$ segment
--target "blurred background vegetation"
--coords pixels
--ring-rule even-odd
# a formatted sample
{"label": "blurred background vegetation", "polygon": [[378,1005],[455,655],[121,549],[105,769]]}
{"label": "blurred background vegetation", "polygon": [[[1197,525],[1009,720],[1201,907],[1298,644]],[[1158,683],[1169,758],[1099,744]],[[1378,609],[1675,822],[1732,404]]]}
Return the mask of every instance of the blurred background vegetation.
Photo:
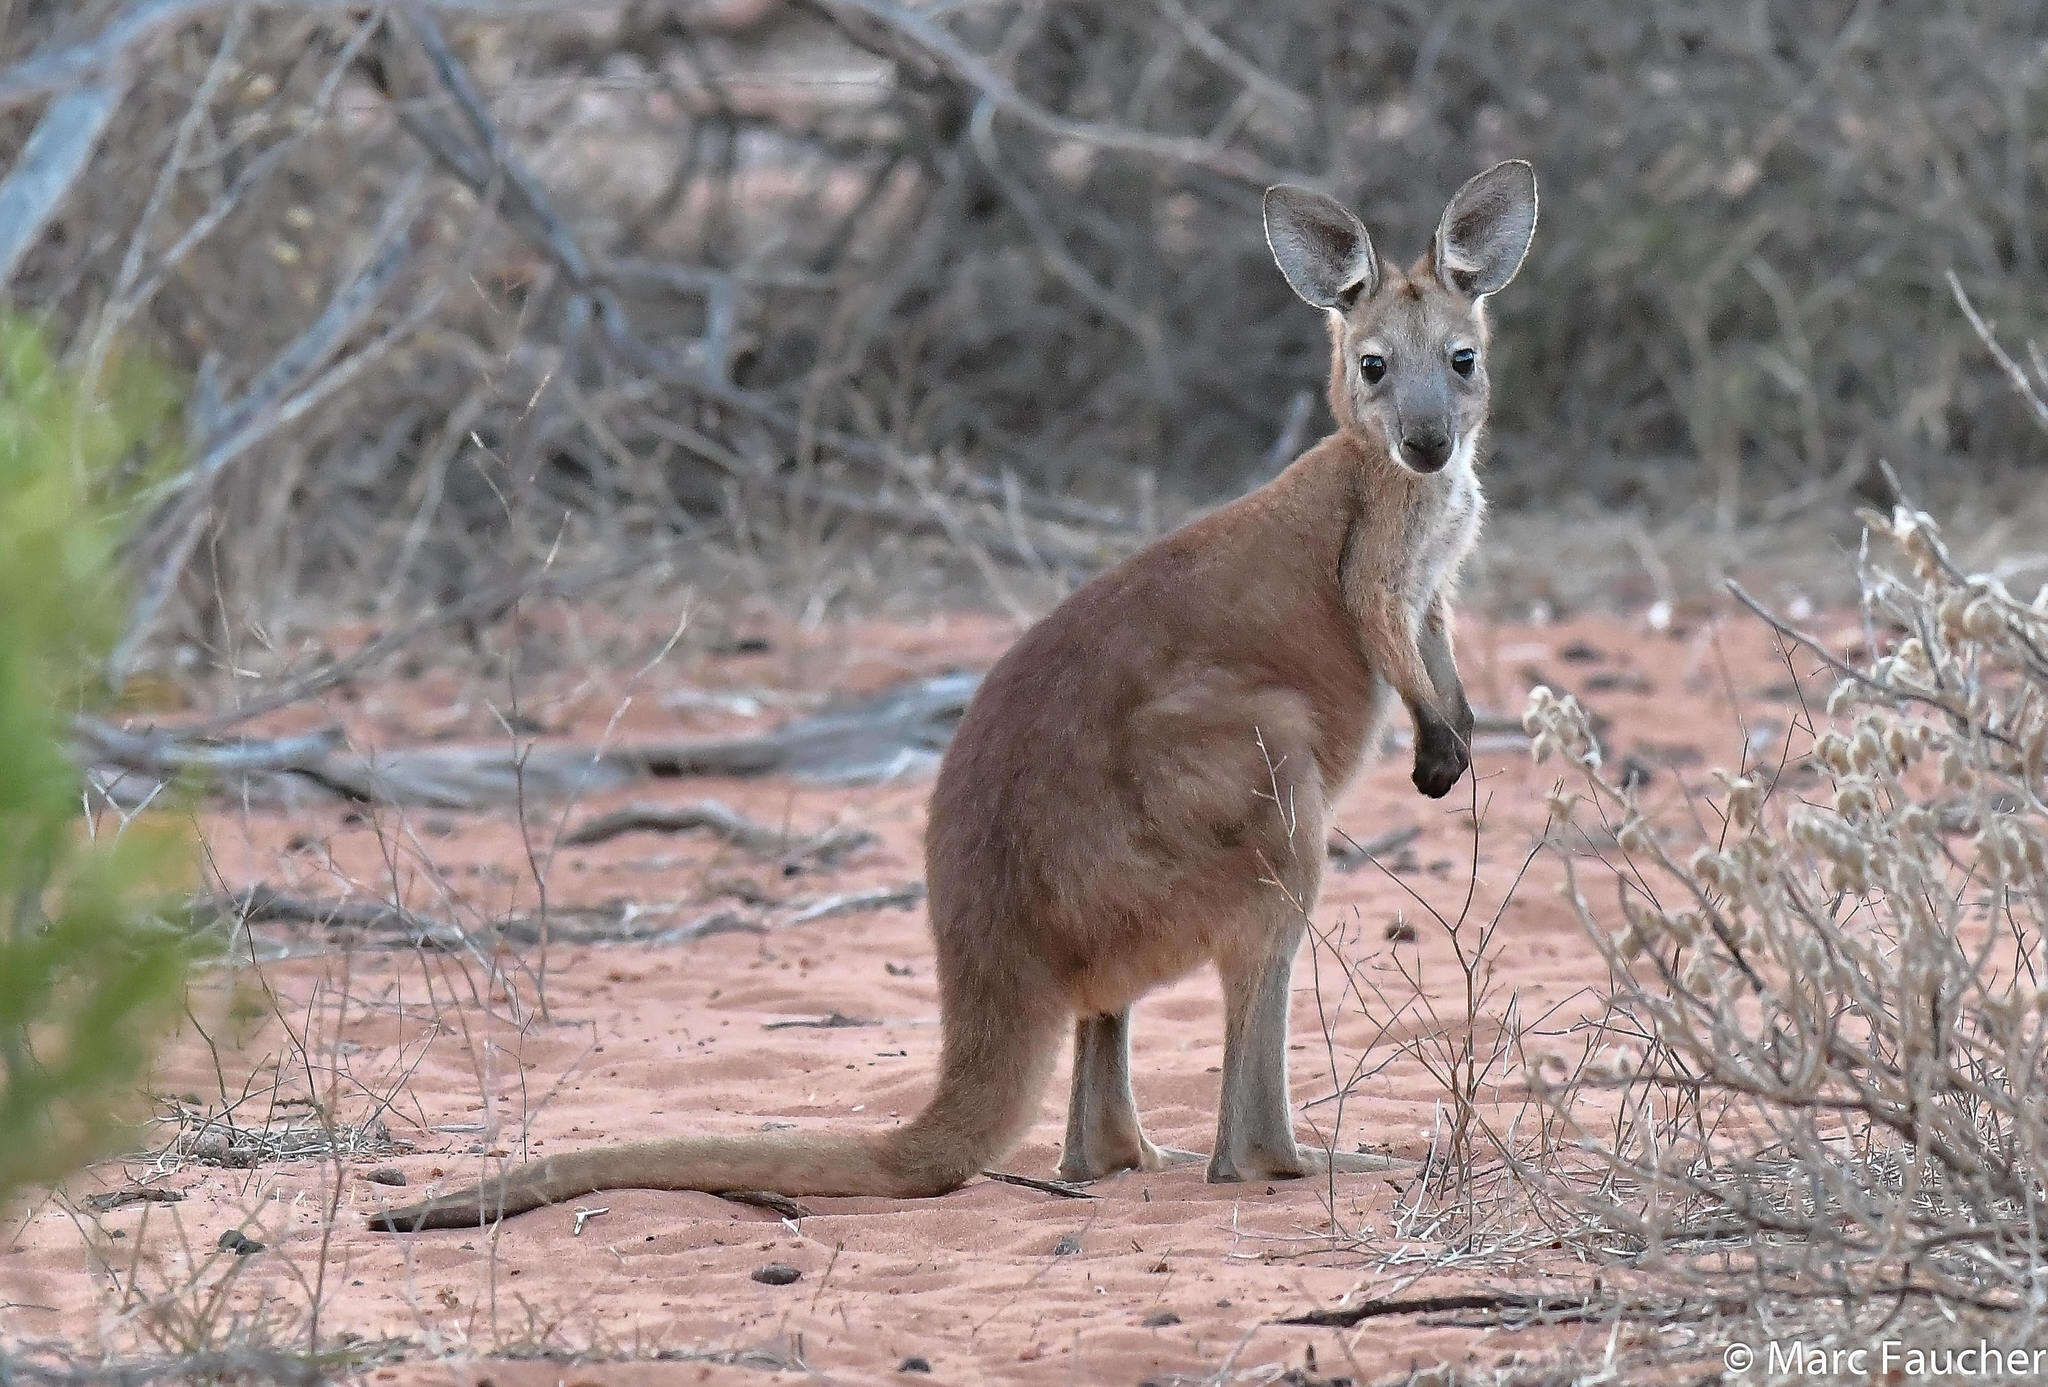
{"label": "blurred background vegetation", "polygon": [[1273,271],[1260,235],[1259,193],[1281,178],[1316,183],[1357,206],[1389,254],[1416,254],[1452,188],[1492,160],[1526,156],[1541,174],[1543,220],[1525,273],[1498,301],[1496,505],[1569,528],[1576,516],[1720,538],[1732,563],[1782,545],[1777,527],[1885,495],[1881,459],[1923,500],[2016,523],[2041,475],[2029,417],[1955,303],[1949,271],[2020,355],[2039,326],[2048,225],[2048,18],[2029,0],[1922,5],[1836,0],[1528,5],[1506,0],[1311,0],[1243,7],[1220,0],[676,0],[554,6],[475,0],[351,7],[303,0],[0,0],[0,283],[89,379],[115,343],[139,343],[190,376],[187,483],[150,499],[131,550],[140,585],[121,660],[316,600],[382,611],[503,591],[584,551],[654,560],[833,552],[863,559],[919,536],[990,566],[1085,574],[1179,511],[1254,485],[1324,430],[1322,329]]}
{"label": "blurred background vegetation", "polygon": [[113,573],[121,499],[146,481],[172,400],[169,378],[129,359],[106,362],[103,397],[88,395],[54,362],[33,325],[0,315],[0,1208],[26,1186],[56,1180],[114,1143],[135,1107],[152,1039],[182,1011],[190,941],[168,923],[160,906],[190,875],[190,844],[169,815],[131,824],[88,790],[67,748],[68,717],[104,702],[104,663],[124,615]]}

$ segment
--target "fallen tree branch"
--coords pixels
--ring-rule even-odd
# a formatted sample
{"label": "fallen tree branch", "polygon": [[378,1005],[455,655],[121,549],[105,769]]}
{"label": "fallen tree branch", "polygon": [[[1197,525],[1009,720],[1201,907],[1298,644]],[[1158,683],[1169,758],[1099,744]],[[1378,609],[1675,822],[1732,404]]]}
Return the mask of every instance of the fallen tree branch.
{"label": "fallen tree branch", "polygon": [[823,898],[799,909],[788,917],[786,923],[801,924],[837,915],[886,908],[910,909],[922,902],[927,894],[924,883],[919,881],[892,888],[844,893]]}
{"label": "fallen tree branch", "polygon": [[[290,800],[295,789],[311,786],[353,801],[476,810],[519,798],[558,799],[617,788],[639,778],[748,777],[776,774],[829,784],[867,783],[934,767],[977,682],[978,675],[957,674],[919,680],[838,710],[798,718],[771,732],[754,736],[596,748],[558,745],[407,748],[367,753],[348,748],[334,731],[217,743],[174,731],[130,732],[86,719],[75,725],[83,759],[108,795],[128,804],[149,799],[170,779],[195,774],[212,778],[214,790],[250,800]],[[811,853],[842,853],[859,844],[842,832],[805,848]],[[580,831],[606,836],[632,828],[587,823]],[[119,771],[153,779],[147,786],[124,786]]]}
{"label": "fallen tree branch", "polygon": [[72,728],[88,763],[112,764],[129,771],[169,778],[193,774],[246,774],[265,771],[293,771],[312,766],[344,745],[340,729],[330,728],[264,740],[213,742],[170,734],[129,732],[94,717],[75,718]]}
{"label": "fallen tree branch", "polygon": [[654,935],[651,942],[658,944],[689,942],[725,933],[767,934],[769,928],[761,919],[746,917],[733,910],[718,910],[684,925]]}
{"label": "fallen tree branch", "polygon": [[771,1031],[789,1029],[834,1029],[857,1028],[879,1025],[879,1021],[870,1018],[852,1017],[835,1010],[823,1016],[814,1018],[793,1018],[763,1023],[762,1029]]}
{"label": "fallen tree branch", "polygon": [[81,1202],[94,1212],[108,1212],[135,1203],[162,1203],[181,1202],[185,1197],[184,1193],[162,1186],[131,1186],[115,1190],[99,1192],[85,1196]]}
{"label": "fallen tree branch", "polygon": [[1375,1318],[1474,1311],[1492,1313],[1511,1323],[1573,1323],[1629,1317],[1677,1318],[1733,1313],[1747,1308],[1748,1302],[1733,1297],[1701,1302],[1628,1301],[1581,1295],[1498,1291],[1368,1299],[1350,1306],[1314,1311],[1275,1320],[1273,1324],[1347,1328]]}
{"label": "fallen tree branch", "polygon": [[[631,903],[590,906],[550,906],[543,915],[520,915],[480,922],[472,929],[445,918],[422,914],[387,900],[368,898],[308,898],[262,883],[194,898],[184,906],[187,926],[202,930],[222,923],[299,925],[325,929],[357,929],[409,947],[450,949],[467,948],[481,938],[521,945],[537,944],[544,934],[558,942],[644,942],[661,945],[691,942],[723,933],[767,933],[769,929],[890,906],[909,909],[924,898],[922,881],[894,889],[827,896],[773,920],[726,910],[715,911],[683,925],[663,928],[661,922],[677,913],[673,905],[658,903],[645,908]],[[822,1018],[769,1023],[769,1030],[799,1025],[828,1027],[878,1024],[833,1013]]]}
{"label": "fallen tree branch", "polygon": [[771,1191],[726,1191],[717,1193],[716,1197],[732,1202],[767,1209],[786,1219],[797,1220],[812,1216],[812,1210],[797,1200]]}
{"label": "fallen tree branch", "polygon": [[1038,1191],[1069,1199],[1094,1199],[1099,1197],[1071,1182],[1042,1179],[989,1169],[980,1172],[985,1178],[995,1181]]}
{"label": "fallen tree branch", "polygon": [[452,922],[422,916],[395,904],[379,900],[338,899],[316,900],[297,897],[260,883],[239,891],[198,898],[187,908],[195,925],[230,919],[244,924],[267,923],[300,924],[329,928],[357,928],[376,933],[404,934],[412,942],[444,947],[467,941],[467,932]]}
{"label": "fallen tree branch", "polygon": [[680,833],[707,828],[733,846],[764,855],[782,855],[792,860],[812,859],[827,863],[874,841],[874,834],[857,828],[836,827],[814,835],[798,835],[752,821],[722,803],[706,800],[683,806],[632,805],[595,816],[567,833],[561,841],[566,846],[584,846],[606,842],[632,832]]}
{"label": "fallen tree branch", "polygon": [[466,948],[480,938],[522,945],[536,944],[545,933],[558,942],[673,942],[682,935],[661,930],[657,922],[668,914],[667,908],[643,910],[629,903],[592,906],[551,906],[544,916],[520,915],[479,923],[473,930],[441,917],[424,915],[385,900],[356,898],[305,898],[261,883],[237,890],[198,897],[186,905],[187,919],[195,929],[230,920],[238,924],[280,924],[363,930],[405,946],[446,949]]}
{"label": "fallen tree branch", "polygon": [[1422,828],[1411,825],[1386,831],[1361,843],[1340,832],[1327,842],[1327,853],[1330,861],[1342,871],[1351,871],[1367,862],[1403,848],[1421,836]]}

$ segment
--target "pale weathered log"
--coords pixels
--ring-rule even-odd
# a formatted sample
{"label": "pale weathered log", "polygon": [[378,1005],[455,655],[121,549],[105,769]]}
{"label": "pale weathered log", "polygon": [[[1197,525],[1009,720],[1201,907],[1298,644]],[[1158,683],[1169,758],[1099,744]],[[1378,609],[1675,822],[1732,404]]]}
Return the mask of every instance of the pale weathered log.
{"label": "pale weathered log", "polygon": [[[867,783],[934,768],[980,676],[957,673],[913,682],[851,706],[797,719],[768,733],[750,736],[625,745],[611,748],[564,745],[435,746],[366,753],[352,748],[333,730],[268,739],[209,741],[172,731],[128,731],[85,719],[73,728],[82,759],[109,795],[124,803],[148,799],[161,783],[187,776],[214,790],[251,801],[290,800],[309,787],[360,802],[473,810],[520,800],[557,800],[621,787],[639,778],[744,777],[775,774],[830,784]],[[858,844],[844,833],[812,842],[805,851],[838,853]],[[777,832],[752,825],[738,830],[755,842],[783,841]],[[578,832],[598,831],[592,842],[629,828],[592,822]],[[150,783],[122,785],[123,774]],[[734,815],[723,826],[737,829],[741,821]],[[725,829],[707,817],[702,826]]]}

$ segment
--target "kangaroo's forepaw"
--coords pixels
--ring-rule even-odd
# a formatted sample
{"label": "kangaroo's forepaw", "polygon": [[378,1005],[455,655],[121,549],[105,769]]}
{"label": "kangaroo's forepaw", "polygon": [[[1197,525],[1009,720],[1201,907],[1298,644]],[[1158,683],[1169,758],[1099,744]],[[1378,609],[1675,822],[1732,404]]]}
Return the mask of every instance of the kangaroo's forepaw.
{"label": "kangaroo's forepaw", "polygon": [[1418,747],[1411,781],[1421,793],[1431,798],[1444,798],[1470,769],[1470,759],[1464,747],[1453,742],[1435,747],[1418,738]]}

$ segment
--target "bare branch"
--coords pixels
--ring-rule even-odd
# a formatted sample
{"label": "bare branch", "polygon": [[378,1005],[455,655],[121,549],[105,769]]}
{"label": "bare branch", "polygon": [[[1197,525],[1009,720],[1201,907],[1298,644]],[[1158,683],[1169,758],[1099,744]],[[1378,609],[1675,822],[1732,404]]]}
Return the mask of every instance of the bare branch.
{"label": "bare branch", "polygon": [[[136,0],[93,39],[37,53],[0,74],[0,110],[69,91],[81,83],[98,82],[110,73],[121,74],[139,59],[136,51],[149,40],[170,29],[245,3],[260,9],[353,15],[363,10],[362,0]],[[550,13],[560,7],[551,0],[422,0],[442,12],[499,18]],[[125,89],[125,75],[117,83]]]}
{"label": "bare branch", "polygon": [[127,89],[126,80],[109,80],[66,92],[53,101],[22,148],[21,155],[0,186],[0,287],[11,278],[22,257],[36,244],[72,186],[85,169]]}

